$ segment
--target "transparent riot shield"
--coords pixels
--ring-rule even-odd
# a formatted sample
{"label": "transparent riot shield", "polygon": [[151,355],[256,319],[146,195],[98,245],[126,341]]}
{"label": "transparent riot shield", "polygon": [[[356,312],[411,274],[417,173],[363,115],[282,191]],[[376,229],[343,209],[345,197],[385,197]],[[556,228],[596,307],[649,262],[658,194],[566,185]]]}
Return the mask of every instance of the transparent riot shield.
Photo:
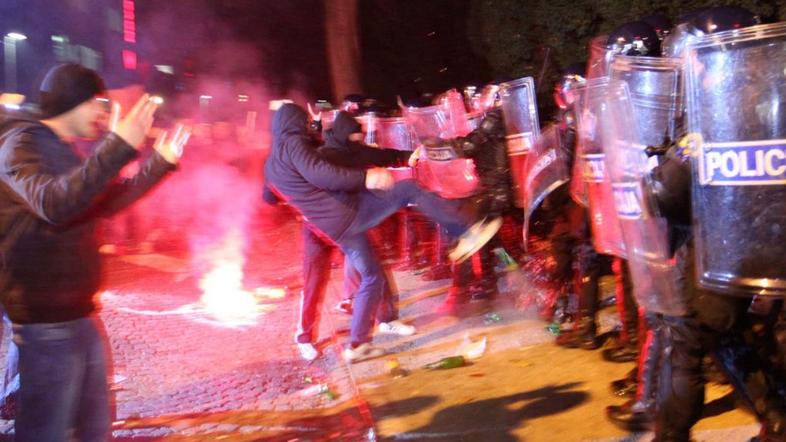
{"label": "transparent riot shield", "polygon": [[369,146],[377,146],[377,140],[378,132],[377,125],[378,117],[373,113],[365,113],[355,117],[355,120],[361,125],[361,129],[364,136],[363,143]]}
{"label": "transparent riot shield", "polygon": [[586,78],[589,80],[608,76],[609,68],[613,57],[610,51],[607,49],[606,44],[608,37],[607,35],[601,35],[592,38],[588,47],[589,55],[587,66],[587,71]]}
{"label": "transparent riot shield", "polygon": [[688,43],[685,56],[688,127],[693,139],[697,141],[692,149],[693,185],[692,209],[698,284],[703,287],[722,293],[748,295],[786,295],[786,266],[782,263],[786,252],[786,113],[783,108],[786,100],[786,22],[710,34]]}
{"label": "transparent riot shield", "polygon": [[462,96],[457,90],[451,89],[442,94],[437,100],[438,105],[444,109],[455,132],[455,136],[466,136],[471,130],[468,115]]}
{"label": "transparent riot shield", "polygon": [[529,225],[529,219],[534,211],[550,193],[569,181],[570,173],[568,161],[563,152],[560,134],[558,127],[552,123],[541,133],[528,154],[524,172],[524,208],[525,220],[524,224],[525,232]]}
{"label": "transparent riot shield", "polygon": [[625,258],[626,254],[624,241],[615,205],[610,179],[606,171],[605,156],[605,142],[600,125],[604,118],[608,118],[606,100],[609,82],[608,78],[588,80],[584,93],[580,96],[577,107],[579,150],[580,163],[582,168],[582,178],[586,188],[593,243],[597,252]]}
{"label": "transparent riot shield", "polygon": [[670,140],[674,140],[677,121],[681,117],[683,101],[681,96],[682,70],[682,59],[646,57],[634,57],[617,55],[612,62],[610,70],[610,78],[625,82],[629,91],[631,104],[635,112],[636,133],[638,142],[646,146],[654,146],[663,144]]}
{"label": "transparent riot shield", "polygon": [[540,132],[535,95],[533,77],[525,77],[509,82],[500,85],[501,106],[503,111],[506,126],[508,151],[516,196],[516,206],[524,207],[524,170],[526,163],[526,156],[533,145]]}
{"label": "transparent riot shield", "polygon": [[376,118],[375,128],[376,126],[376,144],[382,148],[402,150],[409,151],[413,151],[415,147],[413,142],[411,129],[405,118],[397,117],[392,117],[388,118]]}
{"label": "transparent riot shield", "polygon": [[[573,139],[573,144],[572,148],[573,156],[573,165],[571,169],[571,176],[569,188],[570,195],[574,202],[586,208],[590,205],[589,204],[587,185],[583,177],[584,171],[586,167],[581,154],[582,150],[580,146],[580,138],[577,134]],[[575,91],[576,100],[573,105],[574,115],[574,123],[577,133],[580,129],[578,119],[575,115],[581,110],[577,106],[583,101],[579,98],[582,97],[586,89],[586,86],[580,86]],[[562,140],[566,142],[569,140]]]}
{"label": "transparent riot shield", "polygon": [[[599,35],[591,39],[588,48],[589,57],[587,62],[586,79],[593,79],[604,78],[608,76],[612,56],[611,52],[607,50],[606,43],[608,36],[604,35]],[[589,207],[589,198],[587,181],[584,180],[584,172],[590,167],[584,162],[585,158],[580,154],[583,150],[581,146],[581,137],[578,138],[576,153],[574,160],[570,190],[571,197],[577,203],[585,207]],[[577,119],[582,110],[580,106],[586,102],[586,98],[581,98],[574,104]],[[576,97],[582,97],[586,92],[586,87],[580,87],[575,91]]]}
{"label": "transparent riot shield", "polygon": [[[380,117],[370,113],[356,117],[361,125],[364,133],[364,143],[370,146],[386,149],[393,149],[405,151],[414,151],[415,145],[411,129],[405,118],[397,117]],[[388,167],[396,181],[415,178],[412,168],[408,167]]]}
{"label": "transparent riot shield", "polygon": [[667,221],[657,215],[649,181],[650,165],[641,140],[647,136],[639,130],[638,118],[651,116],[647,110],[640,113],[641,107],[636,105],[629,92],[626,83],[618,80],[611,80],[607,89],[604,117],[600,122],[601,130],[604,142],[607,171],[610,178],[614,201],[625,244],[633,285],[633,290],[639,306],[643,307],[647,312],[678,316],[688,313],[683,291],[678,284],[678,273],[670,253]]}
{"label": "transparent riot shield", "polygon": [[477,189],[479,181],[475,170],[474,163],[471,159],[459,158],[455,151],[447,141],[462,135],[463,128],[467,123],[466,114],[459,117],[464,121],[460,123],[454,120],[459,118],[457,109],[451,109],[448,102],[444,102],[439,105],[417,108],[403,108],[402,111],[414,134],[419,145],[423,146],[426,155],[418,163],[415,171],[416,179],[421,186],[446,198],[462,198],[474,194]]}

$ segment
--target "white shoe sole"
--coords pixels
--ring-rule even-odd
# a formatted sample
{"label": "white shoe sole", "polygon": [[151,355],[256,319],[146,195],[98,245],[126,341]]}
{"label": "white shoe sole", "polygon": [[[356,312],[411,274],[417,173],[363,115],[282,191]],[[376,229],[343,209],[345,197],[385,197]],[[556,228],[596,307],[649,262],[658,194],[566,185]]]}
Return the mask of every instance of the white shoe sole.
{"label": "white shoe sole", "polygon": [[484,224],[482,232],[477,236],[476,241],[472,244],[470,248],[463,250],[458,250],[458,246],[448,254],[449,259],[455,263],[459,264],[465,261],[479,250],[492,239],[502,226],[502,218],[498,217]]}

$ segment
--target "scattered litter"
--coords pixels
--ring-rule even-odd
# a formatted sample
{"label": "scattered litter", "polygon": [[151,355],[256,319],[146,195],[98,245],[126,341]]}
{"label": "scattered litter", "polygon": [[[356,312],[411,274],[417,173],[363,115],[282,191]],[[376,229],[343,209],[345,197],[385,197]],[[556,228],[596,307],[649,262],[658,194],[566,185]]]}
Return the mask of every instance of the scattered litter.
{"label": "scattered litter", "polygon": [[500,315],[494,312],[490,312],[492,313],[487,313],[484,317],[484,324],[489,325],[500,322],[502,319]]}
{"label": "scattered litter", "polygon": [[473,341],[470,337],[468,332],[464,334],[464,339],[459,349],[459,353],[467,360],[475,360],[481,358],[485,353],[487,346],[487,337],[484,336],[480,339]]}
{"label": "scattered litter", "polygon": [[462,356],[449,356],[451,357],[446,357],[434,362],[425,365],[424,368],[429,369],[450,369],[460,367],[466,365],[466,359]]}
{"label": "scattered litter", "polygon": [[545,330],[555,336],[560,336],[561,332],[560,324],[556,322],[552,322],[545,327]]}
{"label": "scattered litter", "polygon": [[386,361],[385,365],[388,372],[391,377],[395,378],[399,378],[407,376],[410,373],[402,367],[397,359],[391,359]]}

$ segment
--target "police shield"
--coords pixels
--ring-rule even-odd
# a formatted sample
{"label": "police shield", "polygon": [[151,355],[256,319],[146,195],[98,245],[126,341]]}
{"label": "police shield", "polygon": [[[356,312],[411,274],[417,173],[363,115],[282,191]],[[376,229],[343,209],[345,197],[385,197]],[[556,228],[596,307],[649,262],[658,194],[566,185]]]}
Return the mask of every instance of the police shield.
{"label": "police shield", "polygon": [[[608,36],[604,35],[600,35],[591,39],[588,49],[589,57],[587,62],[586,75],[586,79],[593,79],[604,78],[608,76],[612,56],[612,52],[607,49],[606,44]],[[581,154],[581,138],[579,137],[572,173],[570,192],[571,196],[575,202],[585,207],[589,207],[589,199],[587,182],[583,178],[585,172],[590,166],[585,163],[585,158]],[[575,92],[575,96],[582,97],[586,91],[586,87],[579,87]],[[582,110],[576,102],[576,113],[579,114]],[[581,103],[586,103],[586,98],[578,100]]]}
{"label": "police shield", "polygon": [[525,230],[528,226],[530,217],[534,211],[549,194],[560,186],[569,181],[570,177],[570,172],[567,159],[562,149],[559,128],[553,124],[547,127],[540,135],[529,152],[524,172],[524,194]]}
{"label": "police shield", "polygon": [[[416,142],[424,148],[425,157],[418,161],[416,169],[416,177],[419,184],[425,188],[445,198],[463,198],[474,194],[480,182],[475,171],[474,162],[470,159],[460,158],[448,141],[462,135],[467,124],[466,112],[460,116],[460,109],[451,109],[451,102],[444,101],[438,105],[418,108],[410,107],[401,109],[415,136]],[[461,123],[455,120],[461,118]]]}
{"label": "police shield", "polygon": [[667,220],[657,215],[652,194],[648,183],[650,166],[643,142],[647,136],[639,130],[636,120],[642,117],[650,117],[649,108],[633,100],[625,82],[611,79],[607,90],[604,117],[600,123],[605,149],[605,159],[626,251],[633,284],[633,291],[639,306],[643,307],[647,312],[681,316],[687,314],[687,305],[683,297],[684,292],[678,285],[678,274],[670,255]]}
{"label": "police shield", "polygon": [[361,129],[364,136],[363,143],[370,146],[376,146],[377,128],[377,123],[378,117],[372,112],[359,115],[354,118],[361,125]]}
{"label": "police shield", "polygon": [[623,81],[627,86],[630,96],[630,102],[635,113],[637,142],[645,146],[653,146],[665,144],[668,140],[674,140],[677,122],[681,116],[683,103],[681,91],[682,81],[682,59],[628,56],[617,55],[611,64],[610,77],[614,80]]}
{"label": "police shield", "polygon": [[526,156],[540,133],[535,97],[534,82],[532,77],[525,77],[513,81],[501,84],[500,88],[501,104],[506,126],[508,151],[516,195],[516,206],[524,207],[524,192],[523,187]]}
{"label": "police shield", "polygon": [[587,71],[586,78],[589,80],[608,76],[609,68],[613,56],[612,51],[608,50],[606,44],[608,37],[607,35],[601,35],[592,38],[589,45],[589,56],[587,64]]}
{"label": "police shield", "polygon": [[412,151],[414,149],[412,137],[412,132],[406,119],[401,117],[380,117],[373,113],[366,113],[355,118],[361,125],[364,136],[364,143],[368,145],[383,148]]}
{"label": "police shield", "polygon": [[577,108],[579,151],[580,163],[583,168],[582,177],[586,190],[592,231],[593,245],[598,253],[613,255],[624,258],[626,254],[623,237],[616,210],[610,179],[606,171],[603,131],[599,123],[608,118],[607,93],[609,82],[608,78],[588,80],[584,93],[580,96]]}
{"label": "police shield", "polygon": [[686,51],[686,84],[688,127],[692,137],[696,142],[691,150],[693,174],[693,210],[697,280],[702,287],[727,294],[786,296],[786,266],[782,263],[786,248],[786,113],[783,108],[786,97],[786,23],[776,23],[710,34],[688,44]]}
{"label": "police shield", "polygon": [[375,144],[382,148],[410,151],[414,150],[412,132],[405,118],[397,117],[392,117],[388,118],[376,118],[375,126],[376,130],[375,139]]}

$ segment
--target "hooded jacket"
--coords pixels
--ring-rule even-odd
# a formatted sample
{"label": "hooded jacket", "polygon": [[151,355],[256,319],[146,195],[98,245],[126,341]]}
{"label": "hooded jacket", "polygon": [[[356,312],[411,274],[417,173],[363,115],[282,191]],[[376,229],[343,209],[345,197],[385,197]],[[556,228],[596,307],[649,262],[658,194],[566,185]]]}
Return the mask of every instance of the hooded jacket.
{"label": "hooded jacket", "polygon": [[114,180],[122,168],[137,156],[137,151],[116,134],[109,134],[97,145],[93,154],[84,159],[44,124],[30,118],[6,118],[0,126],[0,300],[14,323],[40,323],[69,321],[89,315],[95,308],[93,296],[100,286],[101,264],[95,233],[96,223],[100,216],[111,214],[139,198],[174,167],[157,154],[153,155],[136,177],[121,182]]}
{"label": "hooded jacket", "polygon": [[374,148],[349,140],[351,134],[361,132],[361,126],[349,113],[341,111],[336,117],[331,128],[327,132],[325,138],[325,144],[318,149],[319,153],[334,164],[354,168],[385,167],[391,167],[406,166],[412,152],[393,149]]}
{"label": "hooded jacket", "polygon": [[358,192],[365,190],[365,170],[351,169],[332,164],[318,154],[307,134],[307,113],[301,108],[292,104],[285,104],[274,114],[271,125],[273,145],[265,166],[265,176],[268,183],[277,193],[302,213],[312,225],[336,242],[340,241],[344,233],[356,216],[358,204]]}

